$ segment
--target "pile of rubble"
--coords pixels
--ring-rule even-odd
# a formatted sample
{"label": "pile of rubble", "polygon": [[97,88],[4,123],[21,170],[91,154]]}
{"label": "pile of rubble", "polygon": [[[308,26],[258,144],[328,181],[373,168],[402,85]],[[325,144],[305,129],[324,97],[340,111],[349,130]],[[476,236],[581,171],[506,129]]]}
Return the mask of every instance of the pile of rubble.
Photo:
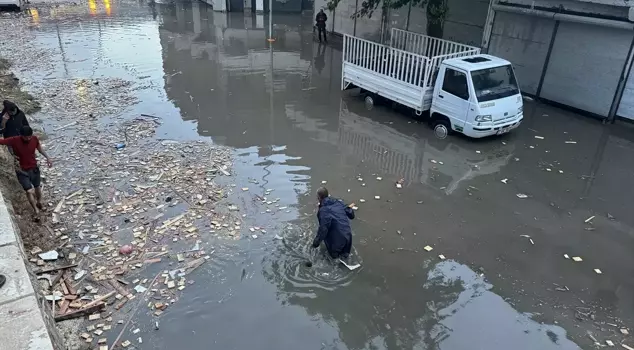
{"label": "pile of rubble", "polygon": [[[56,321],[87,317],[90,322],[79,335],[83,341],[103,350],[118,344],[125,347],[143,339],[125,339],[127,322],[121,330],[113,322],[124,323],[124,316],[130,321],[141,305],[148,305],[156,318],[172,303],[178,300],[178,293],[194,282],[185,277],[210,258],[214,251],[206,251],[204,236],[213,234],[239,236],[241,219],[232,213],[237,207],[224,202],[228,191],[216,182],[216,178],[231,176],[232,153],[229,149],[203,141],[183,142],[156,139],[154,130],[161,125],[161,118],[143,115],[134,119],[111,123],[105,133],[98,133],[98,123],[87,120],[78,120],[56,127],[69,136],[58,136],[46,141],[45,146],[55,155],[53,168],[42,168],[42,174],[53,197],[43,224],[55,238],[54,244],[30,249],[31,261],[38,266],[36,273],[43,281],[42,288],[54,311]],[[145,271],[147,265],[162,263],[169,268],[149,277]],[[107,344],[107,332],[115,329],[120,332],[113,344]]]}

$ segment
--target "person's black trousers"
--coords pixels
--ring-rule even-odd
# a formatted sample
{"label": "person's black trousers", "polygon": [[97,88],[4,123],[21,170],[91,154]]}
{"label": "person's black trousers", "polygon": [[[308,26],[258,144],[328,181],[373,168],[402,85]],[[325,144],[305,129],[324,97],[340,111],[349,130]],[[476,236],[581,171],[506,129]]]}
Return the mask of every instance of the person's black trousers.
{"label": "person's black trousers", "polygon": [[318,31],[319,39],[320,43],[322,40],[322,34],[323,32],[323,37],[325,42],[327,42],[326,32],[325,27],[322,27],[318,26]]}

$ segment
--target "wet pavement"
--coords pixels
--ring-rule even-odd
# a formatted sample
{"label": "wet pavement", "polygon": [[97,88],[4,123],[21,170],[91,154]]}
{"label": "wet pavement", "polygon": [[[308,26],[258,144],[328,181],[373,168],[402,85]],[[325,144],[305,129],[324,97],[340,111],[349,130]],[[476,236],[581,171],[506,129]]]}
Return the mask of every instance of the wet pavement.
{"label": "wet pavement", "polygon": [[[634,217],[630,216],[633,195],[634,133],[631,126],[622,124],[603,126],[598,121],[534,102],[525,104],[525,123],[516,131],[502,137],[474,141],[457,136],[438,141],[428,127],[384,105],[368,111],[355,92],[340,92],[341,51],[336,47],[314,42],[310,15],[283,14],[273,19],[275,42],[270,49],[267,39],[268,17],[215,13],[203,3],[153,3],[104,0],[78,5],[40,6],[30,9],[24,35],[10,37],[0,47],[0,53],[24,39],[50,54],[14,64],[25,87],[42,95],[53,105],[56,96],[46,96],[46,86],[67,79],[116,77],[134,82],[134,104],[122,110],[125,115],[151,114],[164,118],[156,137],[185,140],[204,138],[235,149],[235,188],[249,187],[249,191],[236,191],[231,199],[241,204],[246,223],[266,227],[267,233],[255,238],[247,230],[239,240],[213,241],[218,247],[211,262],[195,272],[195,281],[161,317],[158,331],[148,311],[135,320],[143,340],[138,349],[559,349],[592,348],[593,339],[634,345],[619,329],[634,325],[634,258]],[[364,267],[351,273],[308,247],[316,228],[314,191],[325,182],[332,195],[359,205],[354,229],[354,260]],[[274,210],[257,198],[268,192],[270,198],[279,198]],[[16,20],[7,15],[0,20],[4,33]],[[564,254],[583,257],[582,263],[564,258]],[[36,115],[46,127],[46,115]],[[394,185],[403,178],[402,190]],[[78,88],[76,99],[85,96]]]}

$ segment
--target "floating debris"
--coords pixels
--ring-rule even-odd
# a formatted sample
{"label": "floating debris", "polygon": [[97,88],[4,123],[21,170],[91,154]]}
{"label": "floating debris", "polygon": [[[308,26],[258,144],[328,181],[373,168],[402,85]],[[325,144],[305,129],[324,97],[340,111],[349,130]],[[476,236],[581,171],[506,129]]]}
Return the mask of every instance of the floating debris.
{"label": "floating debris", "polygon": [[596,268],[595,267],[594,272],[598,274],[602,274],[602,271],[600,269]]}
{"label": "floating debris", "polygon": [[423,248],[423,249],[427,251],[428,251],[428,252],[433,250],[433,247],[432,247],[428,245]]}
{"label": "floating debris", "polygon": [[517,196],[517,197],[521,199],[525,199],[529,197],[525,194],[519,193],[515,195]]}
{"label": "floating debris", "polygon": [[584,260],[580,257],[576,256],[571,258],[573,259],[572,260],[576,262],[580,262]]}
{"label": "floating debris", "polygon": [[59,256],[59,254],[57,251],[53,250],[49,251],[46,251],[48,252],[38,254],[39,258],[45,261],[50,261],[57,260]]}
{"label": "floating debris", "polygon": [[134,290],[138,293],[145,293],[147,291],[147,287],[146,289],[145,287],[141,285],[138,285],[134,287]]}

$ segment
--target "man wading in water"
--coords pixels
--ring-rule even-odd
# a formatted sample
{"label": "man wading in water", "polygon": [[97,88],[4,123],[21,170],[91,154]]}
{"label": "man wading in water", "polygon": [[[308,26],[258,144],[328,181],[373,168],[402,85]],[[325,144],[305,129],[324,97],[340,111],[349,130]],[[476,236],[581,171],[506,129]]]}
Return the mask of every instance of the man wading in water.
{"label": "man wading in water", "polygon": [[28,126],[23,126],[20,131],[20,136],[11,137],[0,140],[0,145],[7,145],[11,147],[15,156],[19,159],[19,167],[16,171],[17,178],[25,191],[29,202],[35,213],[35,222],[39,221],[39,213],[43,208],[41,203],[42,195],[40,184],[40,172],[36,158],[35,150],[38,150],[47,160],[48,167],[52,167],[52,161],[42,147],[37,136],[33,136],[33,130]]}
{"label": "man wading in water", "polygon": [[327,189],[323,187],[318,189],[317,194],[319,205],[318,214],[319,228],[312,245],[313,248],[318,248],[322,240],[327,249],[330,256],[334,259],[347,259],[350,253],[352,245],[352,235],[350,225],[350,219],[354,219],[355,215],[353,209],[354,203],[347,206],[341,200],[330,197]]}

